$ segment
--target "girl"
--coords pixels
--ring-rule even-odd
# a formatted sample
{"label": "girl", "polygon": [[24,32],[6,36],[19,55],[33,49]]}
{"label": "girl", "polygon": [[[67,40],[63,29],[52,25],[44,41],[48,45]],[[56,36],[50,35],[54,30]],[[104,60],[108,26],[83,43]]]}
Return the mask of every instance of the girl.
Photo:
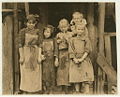
{"label": "girl", "polygon": [[21,78],[20,81],[20,90],[31,93],[40,91],[42,90],[42,85],[41,72],[42,74],[41,69],[41,61],[42,59],[41,50],[42,36],[40,32],[38,31],[40,30],[35,28],[35,27],[37,23],[37,16],[32,14],[27,17],[27,27],[22,29],[21,31],[20,29],[19,36],[19,45],[20,63]]}
{"label": "girl", "polygon": [[87,30],[85,28],[85,24],[80,24],[82,25],[76,25],[76,31],[77,35],[76,37],[72,37],[69,42],[69,52],[70,62],[69,77],[69,81],[70,83],[74,83],[75,89],[78,94],[80,87],[80,85],[81,81],[84,85],[84,93],[89,93],[89,84],[90,86],[89,82],[92,82],[94,80],[93,67],[90,60],[89,55],[89,54],[91,50],[90,40],[89,39],[87,34],[88,34]]}
{"label": "girl", "polygon": [[76,25],[81,24],[85,24],[86,26],[87,23],[85,19],[83,18],[83,14],[79,12],[74,12],[72,16],[73,17],[71,21],[71,24],[75,24]]}
{"label": "girl", "polygon": [[67,20],[65,19],[61,19],[59,23],[59,24],[58,28],[62,31],[58,33],[56,37],[58,48],[58,60],[57,58],[56,63],[59,63],[57,71],[57,85],[60,86],[61,86],[62,90],[66,92],[67,94],[67,87],[70,85],[68,79],[69,75],[68,77],[69,65],[68,50],[68,45],[67,41],[68,41],[71,36],[72,38],[72,33],[68,31],[69,27],[69,24]]}
{"label": "girl", "polygon": [[44,30],[43,35],[44,33],[44,39],[42,45],[42,52],[45,58],[45,60],[43,62],[43,88],[46,94],[47,93],[52,93],[53,89],[54,91],[55,83],[55,66],[54,62],[57,55],[55,54],[57,54],[55,45],[55,41],[52,36],[54,35],[52,35],[54,31],[54,27],[51,25],[47,25]]}

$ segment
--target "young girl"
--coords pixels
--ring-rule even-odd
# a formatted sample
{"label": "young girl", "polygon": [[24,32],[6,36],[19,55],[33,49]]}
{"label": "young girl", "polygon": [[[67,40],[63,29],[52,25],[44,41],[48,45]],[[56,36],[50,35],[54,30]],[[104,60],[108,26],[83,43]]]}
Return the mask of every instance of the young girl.
{"label": "young girl", "polygon": [[86,25],[87,23],[83,16],[83,14],[79,12],[74,12],[72,16],[71,24],[73,24],[78,25],[79,23],[79,25],[84,24]]}
{"label": "young girl", "polygon": [[41,50],[42,36],[40,32],[38,31],[40,30],[35,28],[35,27],[37,23],[37,19],[36,15],[32,15],[32,14],[27,17],[27,27],[22,29],[21,31],[20,29],[19,36],[19,47],[20,61],[19,59],[20,63],[21,78],[20,81],[20,90],[24,91],[25,92],[31,93],[40,91],[42,90],[42,85],[41,72],[42,74],[41,69],[41,58],[42,60]]}
{"label": "young girl", "polygon": [[58,61],[59,65],[58,64],[57,75],[57,85],[62,87],[62,90],[66,92],[67,94],[67,87],[70,85],[68,79],[69,75],[68,77],[69,65],[68,50],[68,45],[67,41],[68,41],[71,36],[72,38],[72,33],[68,31],[69,27],[69,24],[67,20],[65,19],[61,19],[59,23],[59,24],[58,28],[62,31],[58,33],[56,37],[58,47],[58,51],[59,55],[58,54],[58,59],[56,62],[57,64],[57,61]]}
{"label": "young girl", "polygon": [[57,53],[56,52],[55,41],[52,36],[53,36],[52,33],[53,35],[54,27],[51,25],[47,25],[44,30],[43,35],[44,33],[44,39],[42,45],[42,52],[45,58],[45,60],[43,62],[43,88],[46,94],[47,93],[52,93],[54,91],[55,83],[55,66],[54,62],[57,55],[56,55]]}
{"label": "young girl", "polygon": [[90,50],[91,52],[91,47],[89,39],[87,34],[88,34],[85,29],[85,24],[81,24],[83,25],[76,25],[76,31],[77,35],[76,37],[72,37],[69,42],[69,52],[70,62],[69,77],[69,81],[70,83],[74,83],[75,88],[76,92],[79,92],[80,88],[80,84],[81,82],[84,83],[84,93],[89,93],[89,82],[92,82],[94,80],[93,67],[90,60],[89,56]]}

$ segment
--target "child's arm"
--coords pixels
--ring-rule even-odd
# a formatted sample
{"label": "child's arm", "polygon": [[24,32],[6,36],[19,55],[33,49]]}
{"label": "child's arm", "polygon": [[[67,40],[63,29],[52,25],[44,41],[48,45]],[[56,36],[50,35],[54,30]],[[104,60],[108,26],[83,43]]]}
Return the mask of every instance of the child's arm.
{"label": "child's arm", "polygon": [[58,33],[56,37],[56,41],[58,44],[62,42],[62,38],[63,38],[62,34]]}
{"label": "child's arm", "polygon": [[24,60],[24,51],[22,47],[19,48],[20,59],[19,60],[20,64],[23,64]]}
{"label": "child's arm", "polygon": [[58,67],[59,66],[58,57],[58,48],[57,39],[55,37],[54,42],[54,52],[55,62],[55,66]]}
{"label": "child's arm", "polygon": [[38,63],[41,64],[42,58],[42,50],[43,49],[39,48],[38,53]]}
{"label": "child's arm", "polygon": [[79,59],[77,60],[80,62],[81,62],[88,56],[88,52],[85,52],[83,56]]}
{"label": "child's arm", "polygon": [[25,36],[25,28],[23,29],[21,29],[18,35],[18,40],[19,52],[20,57],[19,61],[21,65],[23,64],[24,60],[24,49],[23,48]]}
{"label": "child's arm", "polygon": [[57,56],[55,59],[55,66],[58,67],[59,66],[59,62]]}
{"label": "child's arm", "polygon": [[91,48],[91,43],[87,35],[85,41],[86,42],[85,45],[85,52],[81,58],[80,57],[79,62],[82,62],[88,55],[91,51],[92,47]]}
{"label": "child's arm", "polygon": [[39,31],[38,32],[38,38],[39,36],[38,43],[38,48],[39,46],[38,53],[38,63],[41,64],[41,61],[45,59],[44,55],[42,55],[42,49],[43,37],[43,33]]}

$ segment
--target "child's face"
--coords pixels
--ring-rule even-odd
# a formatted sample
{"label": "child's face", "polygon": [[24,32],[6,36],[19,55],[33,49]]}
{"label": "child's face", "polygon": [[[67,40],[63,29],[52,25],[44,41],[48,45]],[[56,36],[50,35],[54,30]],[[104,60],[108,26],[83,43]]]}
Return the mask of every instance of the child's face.
{"label": "child's face", "polygon": [[44,31],[44,34],[45,38],[49,38],[51,36],[51,32],[52,33],[50,28],[46,28]]}
{"label": "child's face", "polygon": [[77,25],[76,30],[77,35],[81,35],[85,30],[85,28],[80,28],[82,27],[78,26]]}
{"label": "child's face", "polygon": [[27,27],[30,29],[33,29],[34,28],[36,24],[33,20],[29,20],[27,23]]}
{"label": "child's face", "polygon": [[67,25],[65,26],[60,27],[60,29],[62,32],[66,32],[68,30],[68,26]]}
{"label": "child's face", "polygon": [[82,19],[83,18],[82,15],[78,14],[79,15],[73,15],[73,21],[76,23],[74,24],[79,24],[79,23]]}

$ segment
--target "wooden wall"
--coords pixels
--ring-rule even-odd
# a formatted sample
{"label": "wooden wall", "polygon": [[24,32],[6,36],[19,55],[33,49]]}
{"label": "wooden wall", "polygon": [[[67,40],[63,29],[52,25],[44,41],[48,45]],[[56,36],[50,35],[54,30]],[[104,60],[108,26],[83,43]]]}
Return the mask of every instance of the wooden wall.
{"label": "wooden wall", "polygon": [[13,43],[13,18],[12,16],[8,16],[3,20],[5,21],[1,24],[3,25],[2,28],[3,46],[3,65],[2,63],[3,67],[3,74],[2,79],[3,77],[2,81],[3,87],[2,91],[3,89],[3,94],[13,94],[13,45],[12,47]]}

